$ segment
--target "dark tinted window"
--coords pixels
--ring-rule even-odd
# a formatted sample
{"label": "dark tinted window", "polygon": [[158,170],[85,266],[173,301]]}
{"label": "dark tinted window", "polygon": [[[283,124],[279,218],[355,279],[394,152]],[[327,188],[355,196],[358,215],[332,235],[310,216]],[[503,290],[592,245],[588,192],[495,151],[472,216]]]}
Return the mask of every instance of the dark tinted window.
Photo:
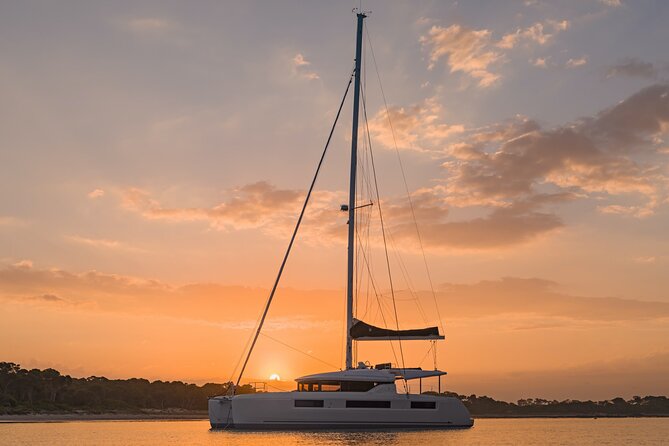
{"label": "dark tinted window", "polygon": [[432,401],[412,401],[411,404],[411,408],[414,409],[436,409],[436,402]]}
{"label": "dark tinted window", "polygon": [[294,402],[295,407],[324,407],[324,400],[295,400],[295,404]]}
{"label": "dark tinted window", "polygon": [[341,383],[341,391],[352,392],[366,392],[370,390],[377,385],[373,382],[363,382],[345,381]]}
{"label": "dark tinted window", "polygon": [[346,400],[346,408],[391,408],[391,401],[366,401]]}

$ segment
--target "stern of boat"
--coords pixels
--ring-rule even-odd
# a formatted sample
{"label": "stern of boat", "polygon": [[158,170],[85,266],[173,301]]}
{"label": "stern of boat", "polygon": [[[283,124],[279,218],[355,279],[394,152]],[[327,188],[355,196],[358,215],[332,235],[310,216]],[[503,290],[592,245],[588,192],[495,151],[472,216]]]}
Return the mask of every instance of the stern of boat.
{"label": "stern of boat", "polygon": [[232,426],[233,422],[232,411],[232,397],[228,396],[217,396],[208,399],[208,411],[211,427],[213,429],[224,429]]}

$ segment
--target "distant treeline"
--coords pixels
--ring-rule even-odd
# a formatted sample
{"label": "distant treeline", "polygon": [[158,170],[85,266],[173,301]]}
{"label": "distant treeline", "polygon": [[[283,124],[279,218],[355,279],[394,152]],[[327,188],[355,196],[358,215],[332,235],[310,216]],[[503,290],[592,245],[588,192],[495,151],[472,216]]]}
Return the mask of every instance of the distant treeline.
{"label": "distant treeline", "polygon": [[[232,383],[221,384],[209,383],[199,386],[178,381],[166,382],[134,378],[123,380],[112,380],[102,377],[74,378],[62,375],[55,369],[22,369],[18,364],[0,361],[0,414],[24,414],[38,412],[138,412],[148,410],[207,410],[207,397],[227,393]],[[444,396],[454,396],[460,398],[474,416],[508,417],[523,416],[669,416],[669,398],[662,396],[634,397],[626,402],[623,398],[601,401],[521,399],[516,403],[498,401],[486,396],[465,396],[445,391]],[[235,393],[250,393],[255,391],[249,384],[235,388]]]}
{"label": "distant treeline", "polygon": [[473,417],[591,417],[615,417],[638,416],[669,416],[669,399],[665,396],[647,396],[643,397],[635,396],[627,401],[619,397],[611,400],[595,401],[582,401],[569,399],[561,401],[540,399],[522,399],[514,403],[499,401],[489,397],[473,395],[467,396],[459,395],[455,393],[445,392],[446,396],[454,396],[460,398]]}
{"label": "distant treeline", "polygon": [[[201,386],[180,382],[150,381],[139,378],[116,380],[93,376],[86,378],[73,378],[51,368],[43,370],[36,369],[28,370],[22,368],[17,364],[9,362],[0,362],[0,414],[23,414],[35,412],[67,412],[78,411],[99,413],[106,412],[137,412],[148,409],[161,410],[173,409],[194,410],[207,410],[207,397],[227,393],[232,383],[222,384],[208,383]],[[250,385],[236,387],[235,394],[254,392]]]}

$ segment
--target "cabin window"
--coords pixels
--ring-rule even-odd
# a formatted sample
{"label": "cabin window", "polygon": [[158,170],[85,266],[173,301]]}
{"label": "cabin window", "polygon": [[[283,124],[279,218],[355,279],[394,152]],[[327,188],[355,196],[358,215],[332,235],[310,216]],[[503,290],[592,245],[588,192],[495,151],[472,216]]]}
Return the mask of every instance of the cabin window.
{"label": "cabin window", "polygon": [[324,400],[295,400],[294,402],[294,406],[297,407],[324,407]]}
{"label": "cabin window", "polygon": [[436,409],[436,402],[432,401],[412,401],[411,404],[411,408],[414,409]]}
{"label": "cabin window", "polygon": [[298,383],[298,391],[303,392],[316,392],[321,391],[321,383]]}
{"label": "cabin window", "polygon": [[321,391],[326,392],[331,392],[340,391],[342,386],[339,382],[322,382],[321,385]]}
{"label": "cabin window", "polygon": [[376,401],[354,400],[346,400],[346,408],[391,408],[391,401]]}

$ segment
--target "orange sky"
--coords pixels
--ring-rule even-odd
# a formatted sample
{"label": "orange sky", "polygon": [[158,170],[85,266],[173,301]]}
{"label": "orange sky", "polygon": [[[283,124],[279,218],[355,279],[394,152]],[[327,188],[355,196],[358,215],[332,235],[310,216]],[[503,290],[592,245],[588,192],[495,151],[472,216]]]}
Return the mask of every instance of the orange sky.
{"label": "orange sky", "polygon": [[[203,383],[229,380],[268,294],[352,66],[354,20],[342,4],[202,3],[200,6],[116,2],[108,5],[6,5],[0,17],[0,360],[20,363],[24,367],[54,367],[73,376],[143,377]],[[365,88],[370,132],[393,268],[401,328],[438,324],[437,304],[447,340],[438,345],[438,365],[449,372],[442,388],[514,400],[523,397],[596,398],[669,393],[669,68],[662,43],[669,39],[667,6],[647,7],[629,2],[517,2],[508,4],[369,2],[374,13],[367,21],[389,108],[385,108],[372,62],[368,60]],[[351,104],[347,103],[292,256],[245,380],[265,380],[278,373],[284,382],[276,384],[292,389],[292,378],[343,364],[346,215],[338,207],[347,200]],[[361,203],[377,202],[359,213],[372,218],[369,236],[370,267],[380,295],[377,300],[359,262],[358,314],[371,324],[384,325],[379,306],[392,327],[389,289],[378,226],[378,202],[372,194],[369,152],[361,142]],[[396,363],[388,343],[360,344],[359,360]],[[428,344],[418,342],[403,346],[407,366],[432,367]],[[401,176],[405,173],[435,291],[433,298]],[[281,345],[287,343],[326,362],[324,364]]]}

